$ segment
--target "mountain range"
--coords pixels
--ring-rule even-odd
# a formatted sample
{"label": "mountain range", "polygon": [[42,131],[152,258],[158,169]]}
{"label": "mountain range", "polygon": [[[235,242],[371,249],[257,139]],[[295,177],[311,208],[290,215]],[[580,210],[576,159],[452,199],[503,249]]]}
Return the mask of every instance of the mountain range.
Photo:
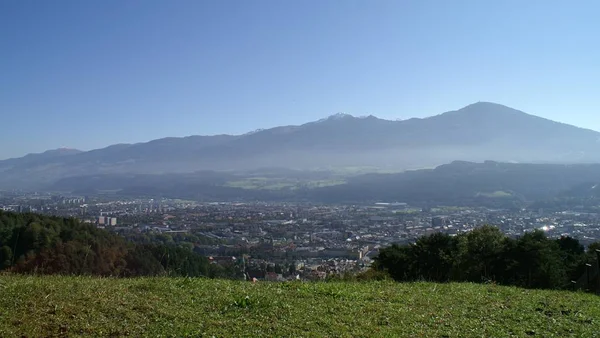
{"label": "mountain range", "polygon": [[306,170],[357,167],[383,168],[398,171],[436,166],[457,160],[481,162],[487,160],[517,163],[583,163],[600,162],[600,133],[534,116],[499,104],[479,102],[461,109],[426,118],[415,118],[398,121],[383,120],[372,116],[365,117],[337,114],[321,120],[297,126],[284,126],[238,135],[199,136],[163,138],[144,143],[113,145],[105,148],[88,151],[61,149],[0,161],[0,188],[38,189],[51,186],[61,179],[93,175],[144,175],[190,173],[209,170],[214,171],[240,172],[270,167]]}

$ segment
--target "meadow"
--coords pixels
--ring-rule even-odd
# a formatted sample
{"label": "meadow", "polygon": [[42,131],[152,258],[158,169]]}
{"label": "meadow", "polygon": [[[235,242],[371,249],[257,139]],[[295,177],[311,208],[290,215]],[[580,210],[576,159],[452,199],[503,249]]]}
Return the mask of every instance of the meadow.
{"label": "meadow", "polygon": [[294,282],[278,283],[159,277],[137,278],[117,278],[5,275],[0,275],[0,337],[84,336],[107,337],[367,337],[600,337],[600,297],[579,292],[520,289],[489,284],[451,283],[440,284],[423,282],[399,283],[388,281],[356,282]]}

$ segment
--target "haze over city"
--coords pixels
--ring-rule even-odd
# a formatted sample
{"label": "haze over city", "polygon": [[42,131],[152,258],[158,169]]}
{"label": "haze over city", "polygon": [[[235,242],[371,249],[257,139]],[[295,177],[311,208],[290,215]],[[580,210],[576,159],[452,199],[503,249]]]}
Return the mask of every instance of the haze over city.
{"label": "haze over city", "polygon": [[135,143],[169,136],[241,134],[255,129],[310,122],[342,111],[357,116],[371,115],[390,120],[429,116],[460,108],[478,101],[492,101],[546,118],[600,131],[596,93],[600,54],[597,32],[600,28],[597,16],[600,5],[594,1],[569,2],[511,1],[494,2],[394,1],[316,1],[298,2],[260,1],[253,2],[145,1],[60,2],[6,1],[0,3],[0,114],[11,126],[0,135],[0,142],[11,146],[0,149],[0,160],[61,147],[89,150],[119,143]]}

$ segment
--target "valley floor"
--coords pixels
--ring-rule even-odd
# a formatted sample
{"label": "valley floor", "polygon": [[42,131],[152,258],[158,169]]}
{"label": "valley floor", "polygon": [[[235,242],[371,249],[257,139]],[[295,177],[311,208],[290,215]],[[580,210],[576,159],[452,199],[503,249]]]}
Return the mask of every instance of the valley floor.
{"label": "valley floor", "polygon": [[584,293],[530,290],[492,285],[376,282],[287,283],[245,282],[181,278],[146,278],[124,279],[77,277],[0,275],[0,337],[92,336],[175,337],[362,337],[366,336],[383,337],[600,337],[600,297]]}

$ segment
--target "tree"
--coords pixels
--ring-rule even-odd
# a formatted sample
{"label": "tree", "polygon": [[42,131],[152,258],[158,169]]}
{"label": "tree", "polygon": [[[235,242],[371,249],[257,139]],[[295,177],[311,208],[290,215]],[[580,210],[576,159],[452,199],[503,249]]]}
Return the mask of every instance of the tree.
{"label": "tree", "polygon": [[5,245],[0,248],[0,270],[2,270],[11,265],[13,257],[12,250],[11,248]]}
{"label": "tree", "polygon": [[458,235],[455,255],[454,259],[455,265],[453,269],[453,279],[458,280],[476,282],[495,280],[497,275],[501,273],[498,269],[502,269],[501,258],[504,248],[504,242],[507,238],[498,228],[490,226],[484,226],[459,236]]}
{"label": "tree", "polygon": [[[31,214],[19,214],[0,212],[0,270],[8,269],[19,273],[62,274],[113,276],[161,275],[166,274],[181,276],[201,276],[212,277],[221,276],[228,272],[209,263],[208,259],[193,252],[190,248],[192,243],[181,242],[183,247],[177,247],[171,236],[162,236],[161,239],[170,244],[138,244],[126,241],[120,236],[70,218],[51,217]],[[184,241],[185,235],[178,238]]]}
{"label": "tree", "polygon": [[560,250],[560,255],[562,262],[566,269],[567,273],[567,278],[570,280],[576,280],[583,272],[584,274],[586,260],[585,249],[583,245],[578,240],[571,237],[566,237],[564,236],[556,240],[556,242]]}
{"label": "tree", "polygon": [[512,254],[513,258],[517,263],[512,272],[517,285],[530,288],[558,288],[565,287],[568,281],[566,268],[560,255],[560,249],[557,243],[548,239],[542,231],[536,230],[537,231],[527,233],[517,240],[516,245]]}
{"label": "tree", "polygon": [[432,281],[445,282],[450,280],[450,275],[453,265],[453,253],[455,245],[455,240],[447,234],[437,233],[419,238],[412,248],[411,257],[412,263],[409,271],[412,271],[413,277],[416,273],[417,278],[421,278]]}
{"label": "tree", "polygon": [[577,240],[565,237],[558,240],[549,240],[542,231],[530,232],[515,240],[504,235],[496,227],[484,226],[468,233],[453,237],[442,234],[435,234],[419,238],[414,244],[401,246],[395,245],[381,249],[372,268],[388,273],[394,280],[401,281],[428,280],[441,282],[448,281],[460,281],[481,282],[492,281],[502,284],[533,288],[545,288],[560,289],[569,285],[571,276],[580,276],[591,256],[589,252],[585,255],[583,248]]}
{"label": "tree", "polygon": [[373,266],[375,269],[387,272],[394,280],[399,281],[415,280],[416,278],[413,271],[411,271],[411,263],[412,251],[410,247],[394,244],[391,246],[380,250],[379,254],[375,257]]}

